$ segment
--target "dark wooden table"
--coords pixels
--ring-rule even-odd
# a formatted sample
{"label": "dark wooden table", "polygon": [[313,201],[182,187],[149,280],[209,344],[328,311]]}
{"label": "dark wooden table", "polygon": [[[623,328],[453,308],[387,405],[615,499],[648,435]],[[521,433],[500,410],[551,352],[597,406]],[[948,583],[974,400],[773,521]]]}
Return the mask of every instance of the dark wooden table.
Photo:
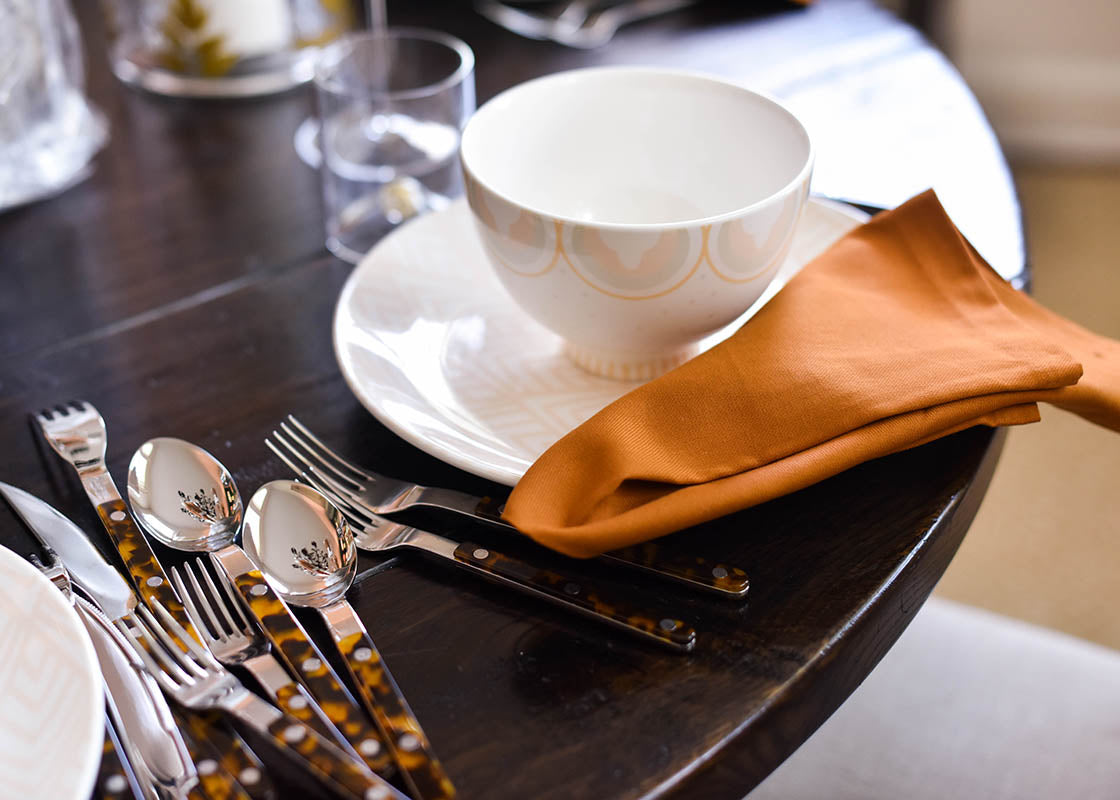
{"label": "dark wooden table", "polygon": [[[465,798],[741,798],[806,739],[866,676],[912,618],[948,564],[976,511],[998,454],[1000,437],[976,428],[913,451],[862,466],[808,490],[676,537],[674,544],[748,565],[754,583],[747,604],[730,604],[643,582],[633,590],[671,603],[702,632],[695,652],[685,657],[650,648],[443,566],[410,557],[379,560],[364,556],[353,600]],[[0,216],[0,477],[47,499],[93,533],[99,527],[76,482],[28,428],[26,412],[74,397],[93,401],[109,422],[109,467],[121,485],[133,450],[149,436],[172,435],[198,442],[227,463],[245,495],[267,480],[288,475],[261,442],[286,413],[294,412],[352,458],[385,473],[485,494],[501,488],[448,466],[396,438],[360,407],[339,376],[331,349],[330,322],[337,293],[351,269],[324,250],[317,178],[292,152],[293,132],[312,107],[308,90],[242,103],[175,101],[129,91],[108,76],[100,27],[88,4],[79,4],[86,38],[89,94],[111,119],[112,138],[90,179],[56,198]],[[389,9],[396,22],[420,22],[455,33],[476,48],[479,101],[516,82],[558,69],[599,63],[649,63],[691,67],[741,79],[779,94],[806,120],[818,144],[817,192],[888,207],[933,184],[966,233],[1006,277],[1025,269],[1017,203],[999,148],[971,95],[948,63],[915,32],[864,0],[824,0],[810,10],[746,14],[734,3],[713,3],[624,30],[606,49],[586,53],[513,37],[455,3],[399,3]],[[0,542],[26,553],[33,546],[7,508],[0,508]],[[601,580],[629,583],[633,576],[596,573]]]}

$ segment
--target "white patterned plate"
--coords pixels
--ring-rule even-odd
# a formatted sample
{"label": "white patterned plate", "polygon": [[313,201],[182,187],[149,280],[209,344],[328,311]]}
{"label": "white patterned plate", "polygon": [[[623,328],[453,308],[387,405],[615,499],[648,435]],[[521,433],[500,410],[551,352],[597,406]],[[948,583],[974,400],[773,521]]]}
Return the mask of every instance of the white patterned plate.
{"label": "white patterned plate", "polygon": [[0,764],[0,798],[50,798],[54,800],[87,800],[96,779],[104,737],[104,699],[100,672],[94,649],[78,616],[64,597],[39,570],[11,551],[0,546]]}
{"label": "white patterned plate", "polygon": [[[444,210],[418,218],[385,237],[358,265],[341,291],[334,319],[334,350],[343,375],[359,401],[386,426],[417,447],[468,472],[512,486],[539,455],[562,436],[640,383],[600,378],[578,369],[562,355],[560,339],[520,311],[493,274],[479,241],[465,201],[460,199]],[[789,256],[772,285],[744,316],[704,341],[705,349],[728,337],[806,263],[868,217],[851,207],[813,198],[806,207]]]}

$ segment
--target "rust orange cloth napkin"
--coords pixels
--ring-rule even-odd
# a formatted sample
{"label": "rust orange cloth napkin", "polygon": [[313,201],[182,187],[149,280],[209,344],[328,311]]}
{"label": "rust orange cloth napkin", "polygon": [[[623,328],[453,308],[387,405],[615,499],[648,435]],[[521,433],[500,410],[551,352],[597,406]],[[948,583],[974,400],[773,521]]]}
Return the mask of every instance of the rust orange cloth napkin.
{"label": "rust orange cloth napkin", "polygon": [[975,425],[1012,425],[1038,421],[1037,401],[1049,402],[1120,431],[1120,343],[1094,334],[1050,312],[1004,282],[963,239],[931,190],[857,228],[812,262],[731,338],[673,371],[630,392],[556,443],[526,472],[506,504],[505,519],[538,541],[568,555],[584,557],[660,536],[793,492],[865,461],[922,444]]}

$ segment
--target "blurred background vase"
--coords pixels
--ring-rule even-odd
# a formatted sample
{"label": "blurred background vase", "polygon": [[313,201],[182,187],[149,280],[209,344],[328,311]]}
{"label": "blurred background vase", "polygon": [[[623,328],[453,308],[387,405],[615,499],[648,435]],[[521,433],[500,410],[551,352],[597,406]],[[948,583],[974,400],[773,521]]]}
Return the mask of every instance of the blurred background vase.
{"label": "blurred background vase", "polygon": [[89,105],[83,93],[84,81],[81,44],[78,30],[67,0],[0,0],[0,211],[54,194],[76,183],[87,174],[90,161],[107,139],[107,125],[102,115]]}
{"label": "blurred background vase", "polygon": [[111,42],[110,57],[113,71],[122,81],[159,94],[194,97],[237,97],[261,95],[283,91],[310,80],[318,47],[357,27],[358,19],[351,0],[103,0]]}

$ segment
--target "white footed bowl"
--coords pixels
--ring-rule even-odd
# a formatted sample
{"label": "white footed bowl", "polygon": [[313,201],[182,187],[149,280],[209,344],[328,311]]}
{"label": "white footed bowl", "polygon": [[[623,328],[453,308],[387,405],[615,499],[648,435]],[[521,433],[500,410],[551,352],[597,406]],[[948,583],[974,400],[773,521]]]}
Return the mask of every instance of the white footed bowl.
{"label": "white footed bowl", "polygon": [[696,74],[658,69],[611,67],[563,72],[524,83],[495,97],[476,112],[463,133],[461,151],[467,198],[485,249],[504,287],[530,316],[565,339],[565,352],[579,365],[595,373],[617,378],[649,379],[693,356],[698,340],[736,319],[762,294],[785,257],[807,197],[814,155],[806,130],[791,113],[775,101],[727,81]]}

